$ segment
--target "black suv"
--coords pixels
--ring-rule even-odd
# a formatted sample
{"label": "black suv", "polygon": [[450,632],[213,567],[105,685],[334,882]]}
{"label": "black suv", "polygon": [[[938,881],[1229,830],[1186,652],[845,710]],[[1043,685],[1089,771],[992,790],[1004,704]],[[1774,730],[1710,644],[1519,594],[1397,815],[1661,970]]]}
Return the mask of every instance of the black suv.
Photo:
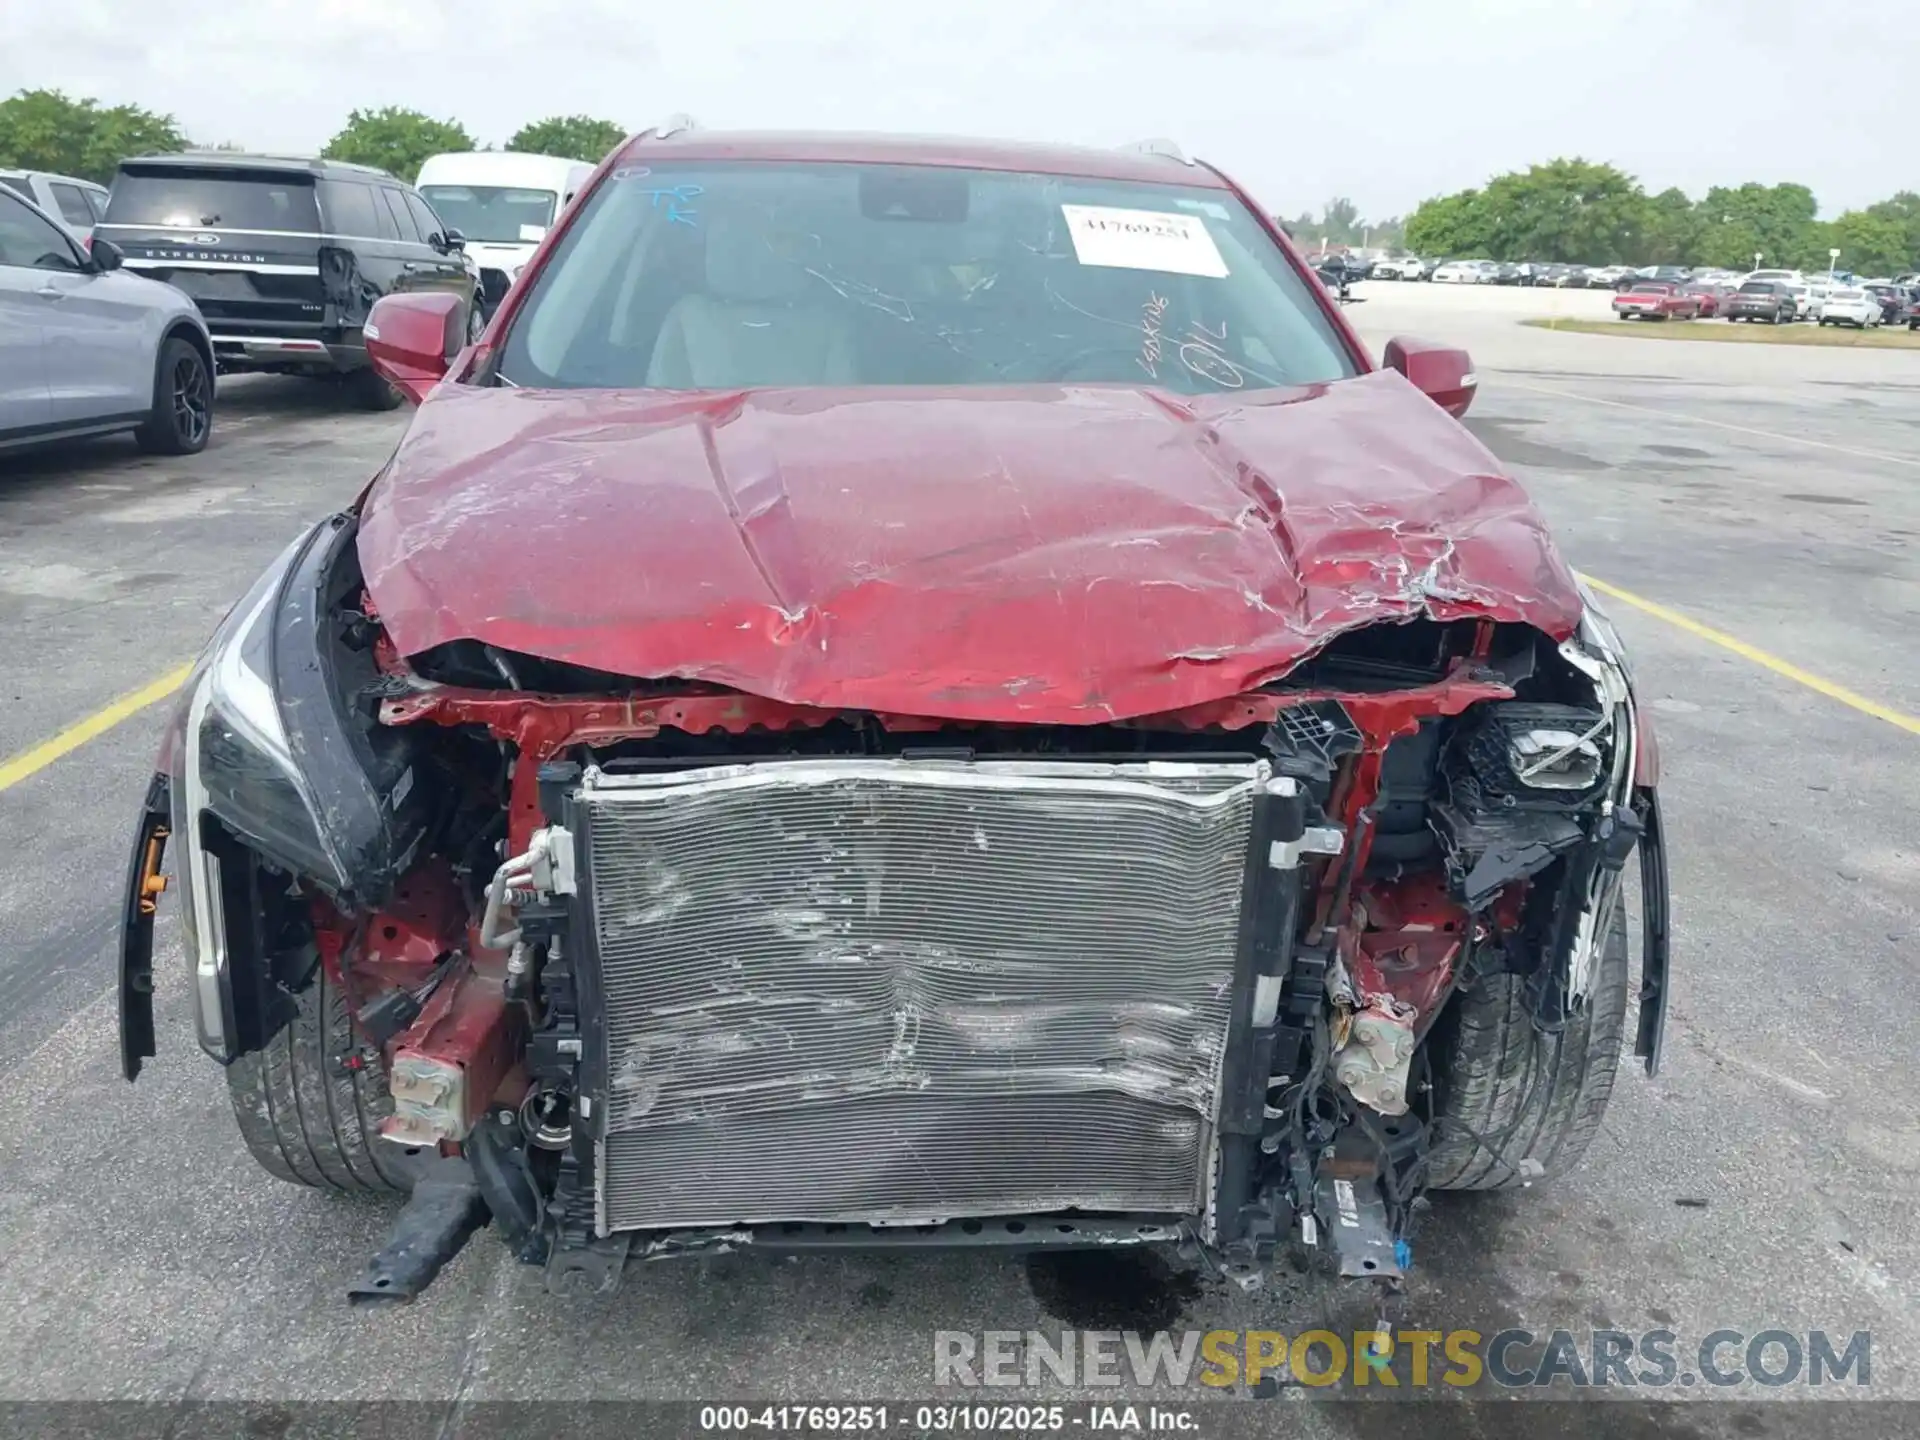
{"label": "black suv", "polygon": [[126,268],[170,283],[193,299],[208,324],[218,369],[224,373],[257,371],[343,377],[359,403],[378,410],[398,406],[401,395],[368,366],[362,328],[372,304],[383,295],[408,290],[448,289],[468,300],[468,335],[477,335],[483,323],[475,297],[476,277],[463,252],[463,236],[443,224],[420,194],[382,170],[334,161],[215,152],[129,159],[121,162],[98,234],[122,250]]}

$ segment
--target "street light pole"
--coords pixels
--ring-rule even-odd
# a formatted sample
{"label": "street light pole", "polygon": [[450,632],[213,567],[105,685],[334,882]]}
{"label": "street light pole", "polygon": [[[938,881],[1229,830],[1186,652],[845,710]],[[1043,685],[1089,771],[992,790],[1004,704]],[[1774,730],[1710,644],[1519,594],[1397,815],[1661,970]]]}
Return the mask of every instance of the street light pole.
{"label": "street light pole", "polygon": [[1840,248],[1829,248],[1830,263],[1829,268],[1829,281],[1832,282],[1837,264],[1837,260],[1841,253]]}

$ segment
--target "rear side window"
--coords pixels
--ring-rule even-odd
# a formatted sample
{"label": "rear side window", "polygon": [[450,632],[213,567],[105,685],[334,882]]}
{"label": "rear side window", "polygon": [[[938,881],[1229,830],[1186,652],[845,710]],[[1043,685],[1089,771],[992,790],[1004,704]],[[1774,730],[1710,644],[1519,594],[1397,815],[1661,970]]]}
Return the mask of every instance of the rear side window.
{"label": "rear side window", "polygon": [[107,192],[89,189],[83,192],[87,204],[94,221],[100,220],[104,215],[106,207]]}
{"label": "rear side window", "polygon": [[75,272],[82,266],[69,237],[10,192],[0,195],[0,266]]}
{"label": "rear side window", "polygon": [[365,184],[348,181],[321,181],[318,187],[327,230],[331,233],[351,237],[378,238],[384,233],[376,215],[376,203],[373,188]]}
{"label": "rear side window", "polygon": [[417,226],[406,204],[403,192],[394,187],[381,187],[381,198],[395,227],[398,238],[405,242],[420,243],[426,238],[418,232]]}
{"label": "rear side window", "polygon": [[419,230],[422,240],[429,240],[443,233],[444,227],[432,210],[418,194],[409,191],[401,192]]}
{"label": "rear side window", "polygon": [[157,166],[123,170],[111,191],[106,218],[109,224],[313,234],[320,229],[313,177],[269,172]]}
{"label": "rear side window", "polygon": [[85,194],[75,185],[52,182],[50,189],[61,217],[70,224],[89,228],[94,222],[94,217],[86,202]]}
{"label": "rear side window", "polygon": [[388,201],[388,193],[382,187],[368,186],[369,201],[373,210],[377,232],[380,238],[391,241],[399,240],[402,235],[400,223]]}

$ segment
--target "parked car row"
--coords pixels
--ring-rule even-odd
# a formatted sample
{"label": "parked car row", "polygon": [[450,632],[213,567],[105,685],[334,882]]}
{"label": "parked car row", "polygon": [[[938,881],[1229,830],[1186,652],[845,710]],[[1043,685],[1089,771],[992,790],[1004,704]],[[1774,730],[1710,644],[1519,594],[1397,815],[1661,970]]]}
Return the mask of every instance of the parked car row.
{"label": "parked car row", "polygon": [[1848,325],[1863,329],[1901,323],[1920,330],[1920,288],[1882,282],[1872,286],[1848,284],[1823,277],[1811,282],[1762,276],[1728,286],[1710,282],[1636,281],[1614,297],[1611,308],[1620,319],[1682,319],[1722,317],[1732,322],[1780,324],[1809,319],[1821,325]]}
{"label": "parked car row", "polygon": [[[1904,274],[1888,279],[1864,279],[1849,272],[1809,276],[1800,271],[1774,268],[1741,272],[1712,267],[1585,265],[1554,262],[1500,262],[1484,259],[1433,260],[1412,256],[1383,257],[1367,263],[1349,255],[1323,255],[1314,263],[1326,275],[1338,264],[1349,279],[1424,280],[1445,284],[1496,284],[1578,289],[1612,289],[1618,296],[1637,290],[1648,281],[1676,286],[1697,298],[1700,317],[1712,317],[1726,297],[1748,281],[1787,285],[1792,312],[1786,319],[1821,319],[1827,294],[1838,289],[1864,289],[1879,301],[1881,324],[1909,324],[1919,329],[1920,276]],[[1834,323],[1851,323],[1851,308]],[[1847,306],[1857,307],[1859,297],[1849,296]],[[1638,313],[1648,307],[1639,305],[1628,308]]]}
{"label": "parked car row", "polygon": [[1920,276],[1905,274],[1889,279],[1863,279],[1847,271],[1811,275],[1791,269],[1765,268],[1742,273],[1721,268],[1668,266],[1587,266],[1561,263],[1499,262],[1483,259],[1430,260],[1413,256],[1382,257],[1370,263],[1338,251],[1315,258],[1315,268],[1336,292],[1346,299],[1354,279],[1424,280],[1441,284],[1527,285],[1615,291],[1611,310],[1622,319],[1678,319],[1715,318],[1782,323],[1810,319],[1824,325],[1875,326],[1901,324],[1920,331]]}
{"label": "parked car row", "polygon": [[362,408],[393,409],[404,396],[369,365],[367,316],[377,300],[398,293],[444,291],[458,297],[458,322],[448,328],[449,355],[479,336],[492,312],[593,167],[549,156],[481,153],[432,157],[414,187],[379,169],[319,159],[207,151],[122,160],[111,188],[42,172],[0,170],[0,450],[52,440],[132,430],[145,450],[177,454],[201,450],[211,436],[215,374],[262,372],[331,378]]}

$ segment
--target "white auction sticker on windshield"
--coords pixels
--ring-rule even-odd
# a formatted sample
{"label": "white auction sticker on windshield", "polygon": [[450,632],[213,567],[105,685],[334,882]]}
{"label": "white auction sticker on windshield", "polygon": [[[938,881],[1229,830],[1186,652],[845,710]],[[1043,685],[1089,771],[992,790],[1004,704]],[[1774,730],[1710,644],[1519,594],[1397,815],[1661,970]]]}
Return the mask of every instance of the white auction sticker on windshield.
{"label": "white auction sticker on windshield", "polygon": [[1229,270],[1203,219],[1195,215],[1069,204],[1061,206],[1078,261],[1083,265],[1143,270],[1217,278],[1227,277]]}

